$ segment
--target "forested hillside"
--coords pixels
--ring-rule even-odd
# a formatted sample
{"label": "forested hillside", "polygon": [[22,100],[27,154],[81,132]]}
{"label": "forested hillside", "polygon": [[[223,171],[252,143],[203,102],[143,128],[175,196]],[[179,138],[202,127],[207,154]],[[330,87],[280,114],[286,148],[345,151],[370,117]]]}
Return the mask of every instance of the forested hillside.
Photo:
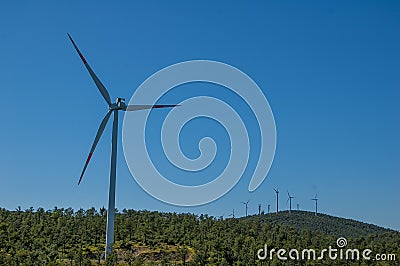
{"label": "forested hillside", "polygon": [[[359,222],[323,215],[315,217],[312,213],[300,212],[259,215],[242,218],[219,219],[205,215],[182,214],[127,210],[117,213],[115,227],[115,253],[106,260],[102,260],[105,242],[106,210],[93,208],[86,210],[58,209],[48,210],[32,208],[24,211],[20,210],[12,211],[0,209],[0,265],[121,265],[399,265],[400,251],[400,233]],[[392,253],[396,255],[397,262],[355,261],[331,261],[327,259],[319,260],[280,261],[274,256],[273,260],[259,261],[256,252],[266,244],[272,248],[313,248],[320,250],[329,246],[336,246],[337,236],[347,237],[348,245],[353,248],[370,249],[375,253]]]}
{"label": "forested hillside", "polygon": [[380,235],[394,230],[386,229],[378,226],[353,220],[336,217],[323,214],[319,214],[316,217],[314,213],[302,211],[293,211],[290,213],[286,212],[281,212],[277,215],[273,213],[269,215],[252,216],[251,220],[254,219],[272,224],[287,225],[295,228],[299,230],[306,229],[304,228],[314,231],[319,231],[329,235],[338,236],[336,237],[344,236],[353,238],[360,237],[367,237],[368,235],[375,234]]}

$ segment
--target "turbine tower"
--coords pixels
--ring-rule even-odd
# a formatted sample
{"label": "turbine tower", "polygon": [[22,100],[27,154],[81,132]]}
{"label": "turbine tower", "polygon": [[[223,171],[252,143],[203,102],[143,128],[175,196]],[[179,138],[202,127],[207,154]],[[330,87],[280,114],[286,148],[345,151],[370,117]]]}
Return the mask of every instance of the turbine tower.
{"label": "turbine tower", "polygon": [[276,213],[280,212],[279,211],[278,204],[279,193],[279,190],[274,188],[274,190],[276,194]]}
{"label": "turbine tower", "polygon": [[317,209],[318,203],[317,205],[318,202],[317,193],[313,199],[310,199],[315,201],[315,216],[317,216]]}
{"label": "turbine tower", "polygon": [[118,120],[118,111],[134,111],[146,109],[174,107],[179,105],[125,105],[125,98],[116,98],[116,102],[112,103],[108,91],[89,65],[70,35],[68,33],[68,36],[71,42],[98,89],[108,106],[108,110],[100,125],[80,176],[78,183],[78,185],[80,184],[94,151],[112,113],[113,115],[112,142],[111,150],[110,171],[110,179],[108,199],[106,242],[105,256],[111,252],[112,252],[112,247],[114,240],[114,227],[115,205],[116,168],[117,150]]}
{"label": "turbine tower", "polygon": [[246,202],[240,202],[245,205],[246,215],[247,218],[248,214],[248,206],[249,200]]}
{"label": "turbine tower", "polygon": [[261,204],[258,204],[258,215],[262,214],[261,213]]}
{"label": "turbine tower", "polygon": [[268,215],[270,212],[270,204],[268,204]]}
{"label": "turbine tower", "polygon": [[295,198],[289,194],[289,191],[287,191],[288,195],[288,200],[286,201],[289,201],[289,213],[291,213],[291,204],[292,198]]}

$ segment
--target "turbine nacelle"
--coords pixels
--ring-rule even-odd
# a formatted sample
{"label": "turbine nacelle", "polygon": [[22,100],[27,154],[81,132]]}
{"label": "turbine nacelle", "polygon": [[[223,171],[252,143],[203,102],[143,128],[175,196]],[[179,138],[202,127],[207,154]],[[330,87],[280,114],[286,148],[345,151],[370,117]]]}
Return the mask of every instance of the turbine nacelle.
{"label": "turbine nacelle", "polygon": [[116,98],[116,102],[109,105],[109,110],[126,110],[125,98],[118,98],[120,97]]}

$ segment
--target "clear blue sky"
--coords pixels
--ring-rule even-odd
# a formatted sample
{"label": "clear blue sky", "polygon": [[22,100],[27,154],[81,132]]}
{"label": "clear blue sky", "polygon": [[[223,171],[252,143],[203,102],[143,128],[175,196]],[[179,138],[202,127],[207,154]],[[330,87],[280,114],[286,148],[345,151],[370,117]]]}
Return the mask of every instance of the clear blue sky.
{"label": "clear blue sky", "polygon": [[[216,216],[229,214],[234,207],[237,216],[244,215],[244,207],[240,202],[250,199],[249,213],[255,213],[260,202],[265,210],[267,204],[275,205],[274,186],[281,189],[280,207],[286,209],[286,189],[294,196],[293,205],[305,210],[313,210],[314,204],[310,199],[318,192],[320,212],[363,221],[400,230],[400,213],[398,209],[398,193],[400,186],[400,103],[400,3],[396,1],[295,1],[254,2],[250,4],[240,1],[186,3],[182,1],[152,1],[107,3],[103,1],[35,1],[22,4],[11,2],[2,3],[0,10],[0,83],[2,103],[2,120],[0,134],[0,206],[5,208],[70,207],[74,209],[107,206],[107,199],[111,126],[107,127],[81,185],[77,187],[77,181],[98,126],[106,111],[104,102],[67,38],[67,31],[71,34],[93,68],[110,91],[112,99],[118,96],[130,98],[135,89],[150,75],[166,66],[186,60],[201,59],[217,60],[237,67],[252,77],[263,90],[275,115],[278,141],[275,159],[268,177],[255,192],[249,193],[247,189],[251,177],[246,176],[224,197],[210,204],[192,208],[181,208],[165,204],[153,198],[140,189],[131,176],[119,146],[117,189],[117,208],[204,213]],[[189,127],[183,142],[189,155],[198,146],[190,142],[190,131],[200,133]],[[212,122],[209,127],[216,130],[216,139],[225,137]]]}

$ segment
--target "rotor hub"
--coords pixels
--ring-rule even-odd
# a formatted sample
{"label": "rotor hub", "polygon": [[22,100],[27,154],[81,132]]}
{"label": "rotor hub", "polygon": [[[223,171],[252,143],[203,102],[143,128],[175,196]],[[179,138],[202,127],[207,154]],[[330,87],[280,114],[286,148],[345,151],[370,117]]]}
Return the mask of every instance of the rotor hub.
{"label": "rotor hub", "polygon": [[126,108],[125,99],[126,98],[118,98],[120,97],[116,98],[116,102],[111,104],[109,107],[109,110],[124,110]]}

